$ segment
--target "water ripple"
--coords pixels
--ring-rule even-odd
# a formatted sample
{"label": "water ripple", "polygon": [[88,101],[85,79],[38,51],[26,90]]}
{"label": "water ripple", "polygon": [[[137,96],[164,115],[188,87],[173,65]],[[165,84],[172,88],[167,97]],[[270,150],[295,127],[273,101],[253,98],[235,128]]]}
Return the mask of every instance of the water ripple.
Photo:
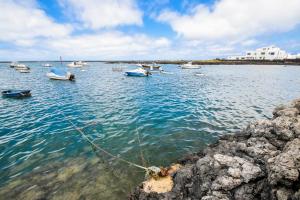
{"label": "water ripple", "polygon": [[[267,67],[257,66],[208,66],[198,70],[182,70],[172,65],[165,65],[164,69],[174,74],[162,75],[155,74],[151,77],[145,78],[126,77],[121,73],[112,72],[113,65],[98,63],[93,63],[83,72],[77,69],[73,69],[77,79],[74,83],[49,80],[45,75],[48,69],[41,67],[39,63],[28,63],[32,70],[31,74],[21,74],[11,69],[5,64],[0,64],[0,82],[2,89],[9,88],[30,88],[33,94],[31,98],[20,100],[0,98],[0,172],[1,186],[9,181],[55,161],[77,157],[85,153],[87,157],[92,153],[91,148],[81,136],[72,127],[60,112],[64,113],[69,119],[84,130],[95,142],[111,152],[133,161],[140,163],[140,149],[137,134],[141,137],[141,147],[153,165],[161,165],[168,164],[179,158],[184,154],[200,149],[221,135],[238,130],[252,120],[271,117],[271,112],[275,105],[287,102],[294,98],[299,97],[300,89],[299,67],[293,67],[271,66]],[[194,76],[195,71],[201,71],[205,76]]]}

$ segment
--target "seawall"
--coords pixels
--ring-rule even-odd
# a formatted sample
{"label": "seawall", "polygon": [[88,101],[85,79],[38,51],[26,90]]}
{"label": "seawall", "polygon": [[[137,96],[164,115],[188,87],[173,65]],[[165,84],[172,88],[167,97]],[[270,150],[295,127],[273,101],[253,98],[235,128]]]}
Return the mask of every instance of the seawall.
{"label": "seawall", "polygon": [[171,178],[173,182],[171,189],[167,192],[159,193],[145,187],[145,183],[139,185],[131,194],[129,199],[141,199],[145,200],[164,199],[200,199],[204,200],[235,199],[241,200],[268,199],[277,199],[281,200],[294,199],[300,199],[300,98],[285,106],[279,106],[273,112],[273,118],[254,122],[249,124],[246,128],[237,133],[223,136],[215,143],[210,145],[204,150],[186,157],[178,161],[182,166],[178,171],[171,173]]}

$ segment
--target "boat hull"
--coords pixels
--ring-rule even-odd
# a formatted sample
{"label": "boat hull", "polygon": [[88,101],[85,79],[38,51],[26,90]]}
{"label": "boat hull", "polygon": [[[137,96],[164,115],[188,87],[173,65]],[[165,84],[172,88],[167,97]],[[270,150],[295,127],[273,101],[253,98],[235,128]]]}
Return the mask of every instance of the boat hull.
{"label": "boat hull", "polygon": [[149,76],[148,75],[144,73],[134,72],[125,72],[126,75],[129,76],[143,77]]}
{"label": "boat hull", "polygon": [[8,98],[19,98],[30,97],[31,95],[30,90],[5,90],[7,91],[2,91],[2,96]]}
{"label": "boat hull", "polygon": [[[71,80],[70,77],[71,76],[60,76],[53,73],[47,73],[47,77],[53,80]],[[73,77],[72,81],[74,79]]]}
{"label": "boat hull", "polygon": [[181,68],[184,69],[198,69],[202,67],[198,65],[197,65],[182,65]]}
{"label": "boat hull", "polygon": [[79,68],[83,67],[83,65],[79,65],[69,64],[66,66],[73,68]]}

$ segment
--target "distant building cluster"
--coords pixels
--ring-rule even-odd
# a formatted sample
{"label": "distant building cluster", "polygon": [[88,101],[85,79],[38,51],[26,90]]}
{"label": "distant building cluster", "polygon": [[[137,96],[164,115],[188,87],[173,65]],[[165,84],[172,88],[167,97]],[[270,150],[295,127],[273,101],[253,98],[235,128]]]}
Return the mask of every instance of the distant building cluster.
{"label": "distant building cluster", "polygon": [[265,47],[257,49],[254,51],[250,51],[246,52],[246,55],[240,56],[230,56],[226,59],[231,60],[275,60],[294,59],[300,59],[300,54],[294,55],[289,54],[283,50],[280,49],[280,48],[273,46],[268,46],[270,47]]}

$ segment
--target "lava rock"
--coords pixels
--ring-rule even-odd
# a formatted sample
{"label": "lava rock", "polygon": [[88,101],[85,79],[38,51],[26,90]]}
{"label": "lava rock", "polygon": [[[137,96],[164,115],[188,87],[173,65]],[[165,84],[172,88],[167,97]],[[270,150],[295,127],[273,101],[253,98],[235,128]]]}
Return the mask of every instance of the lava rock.
{"label": "lava rock", "polygon": [[240,200],[273,199],[275,200],[300,199],[300,98],[287,105],[275,108],[272,119],[262,120],[250,123],[246,128],[238,133],[221,136],[218,141],[197,153],[195,153],[180,160],[183,167],[173,175],[174,186],[171,191],[164,193],[146,193],[141,186],[137,187],[131,194],[129,199],[183,199],[187,200],[200,199],[204,200],[235,199]]}

